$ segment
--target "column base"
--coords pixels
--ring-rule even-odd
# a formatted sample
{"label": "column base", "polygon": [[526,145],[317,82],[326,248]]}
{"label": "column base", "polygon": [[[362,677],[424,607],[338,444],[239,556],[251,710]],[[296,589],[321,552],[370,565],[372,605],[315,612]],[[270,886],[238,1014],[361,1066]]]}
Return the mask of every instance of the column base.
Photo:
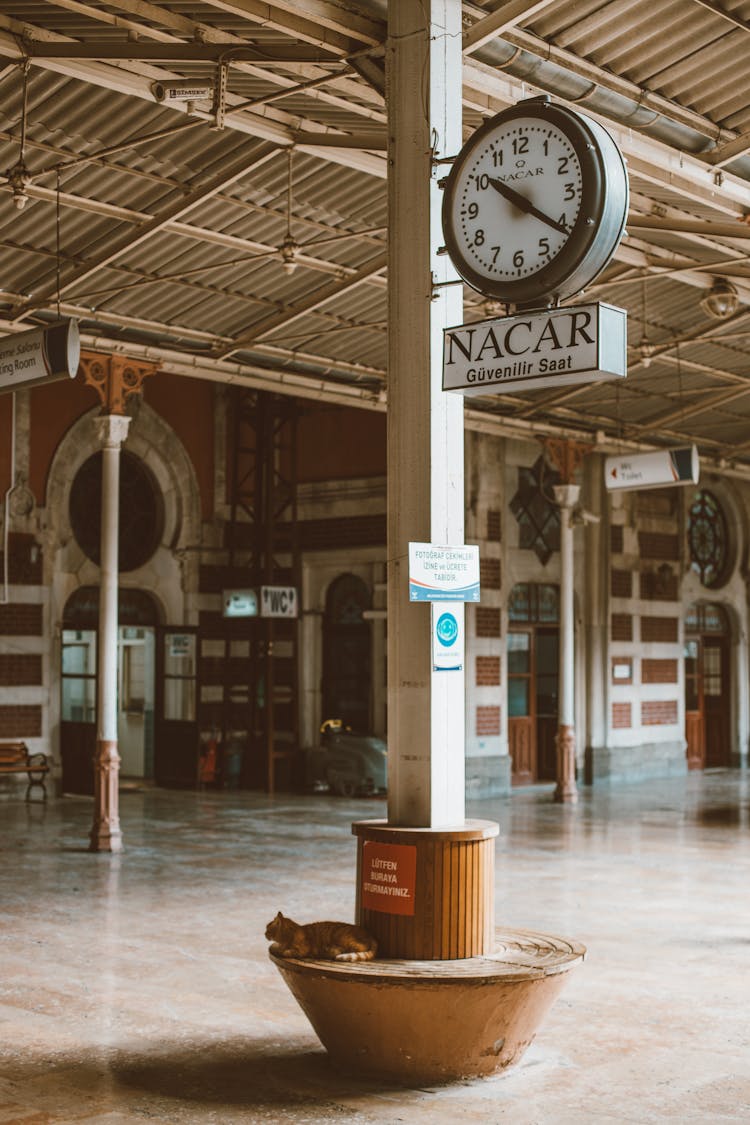
{"label": "column base", "polygon": [[576,748],[575,727],[568,725],[560,725],[556,736],[557,766],[557,783],[554,795],[554,801],[561,803],[576,803],[578,799],[578,793],[575,775],[575,754]]}
{"label": "column base", "polygon": [[119,770],[120,760],[117,740],[98,739],[94,761],[95,777],[95,806],[93,826],[91,830],[89,850],[93,852],[118,852],[122,850],[122,839],[119,821]]}
{"label": "column base", "polygon": [[383,820],[355,822],[351,829],[358,838],[356,920],[378,940],[379,957],[427,960],[461,959],[490,954],[494,947],[494,854],[498,825],[492,821],[470,820],[460,827],[443,829],[393,827]]}

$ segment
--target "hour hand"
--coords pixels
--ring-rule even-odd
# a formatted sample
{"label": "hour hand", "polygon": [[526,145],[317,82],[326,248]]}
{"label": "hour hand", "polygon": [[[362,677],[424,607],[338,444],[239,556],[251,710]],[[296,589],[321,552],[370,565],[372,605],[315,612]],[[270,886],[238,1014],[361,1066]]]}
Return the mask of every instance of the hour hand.
{"label": "hour hand", "polygon": [[514,206],[526,213],[530,214],[560,233],[569,234],[569,228],[562,223],[552,218],[537,208],[530,200],[502,181],[494,177],[488,177],[490,185],[510,202]]}

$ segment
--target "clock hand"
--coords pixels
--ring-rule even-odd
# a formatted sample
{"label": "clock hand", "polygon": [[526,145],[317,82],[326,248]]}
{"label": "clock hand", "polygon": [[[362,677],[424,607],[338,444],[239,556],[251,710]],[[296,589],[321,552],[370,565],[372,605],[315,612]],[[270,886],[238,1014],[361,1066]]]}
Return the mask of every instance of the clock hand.
{"label": "clock hand", "polygon": [[547,215],[536,207],[530,200],[497,178],[488,177],[490,185],[518,209],[539,219],[556,231],[565,234],[569,233],[568,227]]}

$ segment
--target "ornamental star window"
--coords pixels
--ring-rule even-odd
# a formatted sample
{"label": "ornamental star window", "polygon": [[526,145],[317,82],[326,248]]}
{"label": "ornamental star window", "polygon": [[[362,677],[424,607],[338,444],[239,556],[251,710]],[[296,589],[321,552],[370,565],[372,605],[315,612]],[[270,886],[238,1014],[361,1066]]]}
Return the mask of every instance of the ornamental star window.
{"label": "ornamental star window", "polygon": [[688,534],[688,543],[691,569],[698,574],[703,585],[710,588],[720,584],[726,571],[728,555],[728,528],[725,515],[716,497],[710,492],[701,490],[696,494],[689,513]]}
{"label": "ornamental star window", "polygon": [[519,541],[522,548],[534,550],[543,566],[547,563],[552,553],[560,548],[560,512],[552,494],[552,487],[560,482],[559,474],[548,466],[542,454],[531,468],[519,468],[517,490],[509,506],[519,525]]}

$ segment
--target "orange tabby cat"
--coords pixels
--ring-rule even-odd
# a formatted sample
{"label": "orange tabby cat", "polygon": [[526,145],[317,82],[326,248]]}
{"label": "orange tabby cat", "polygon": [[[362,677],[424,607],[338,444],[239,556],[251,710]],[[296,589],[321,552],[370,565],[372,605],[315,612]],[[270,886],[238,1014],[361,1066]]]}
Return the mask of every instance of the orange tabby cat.
{"label": "orange tabby cat", "polygon": [[323,959],[341,961],[373,960],[377,951],[377,942],[366,930],[353,924],[330,921],[323,921],[300,925],[279,912],[266,928],[264,937],[273,942],[269,951],[280,958]]}

